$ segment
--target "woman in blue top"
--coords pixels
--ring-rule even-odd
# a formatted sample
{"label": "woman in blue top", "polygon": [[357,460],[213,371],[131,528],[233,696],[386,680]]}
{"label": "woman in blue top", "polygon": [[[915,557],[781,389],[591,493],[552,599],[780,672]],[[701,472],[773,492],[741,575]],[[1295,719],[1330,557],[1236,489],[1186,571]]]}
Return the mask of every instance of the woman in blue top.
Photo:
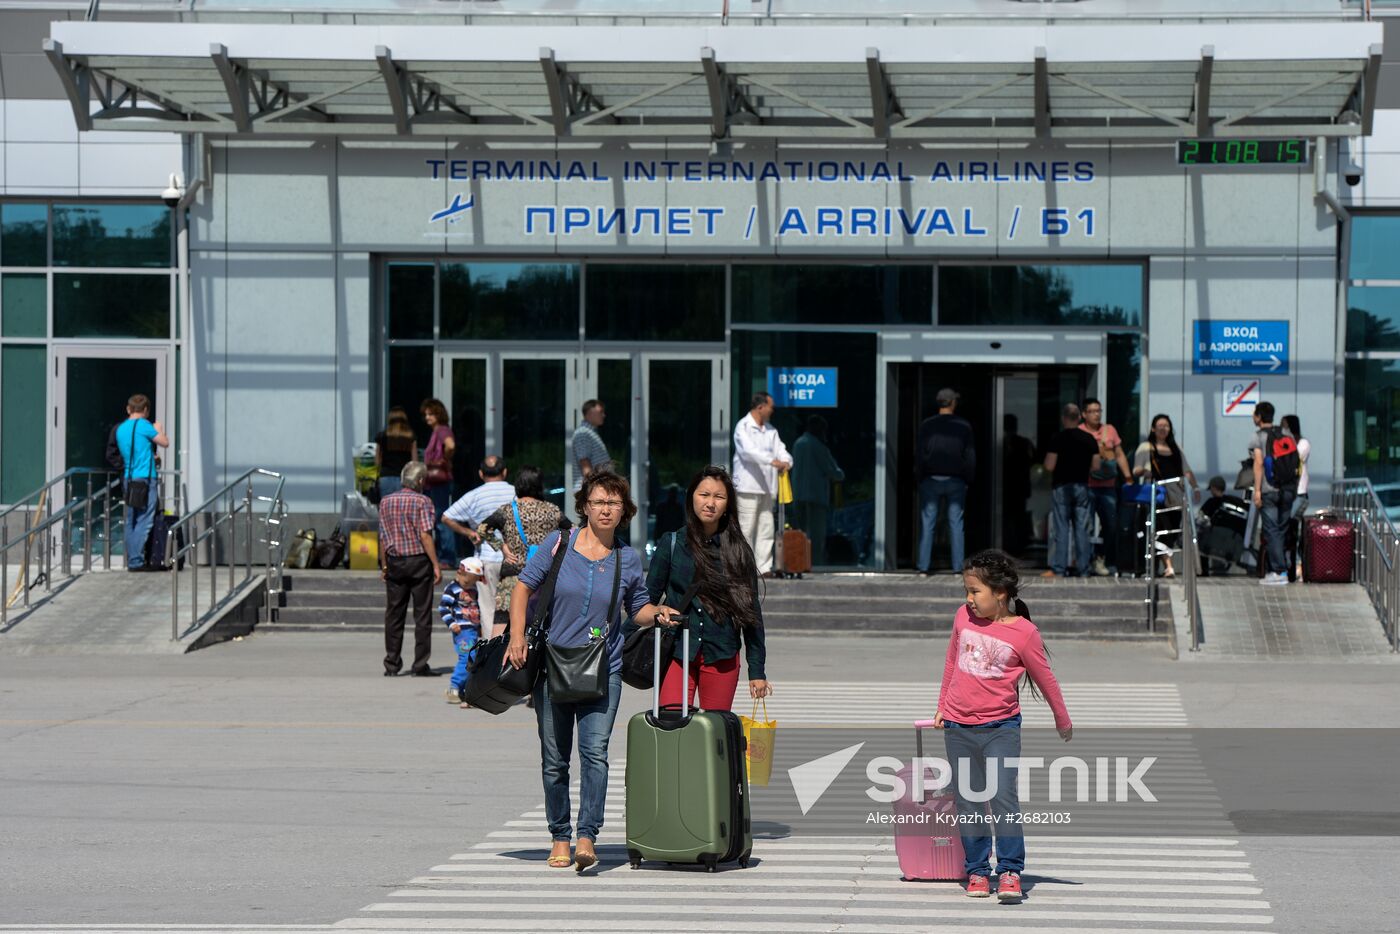
{"label": "woman in blue top", "polygon": [[[533,700],[540,735],[547,822],[554,842],[547,864],[557,869],[574,865],[581,872],[596,863],[596,838],[603,822],[608,776],[608,743],[621,697],[622,612],[614,619],[607,619],[616,569],[621,561],[618,606],[642,625],[674,625],[673,610],[650,604],[639,555],[630,547],[615,541],[616,529],[627,524],[637,511],[626,480],[609,470],[590,474],[574,498],[582,526],[568,537],[566,554],[553,592],[548,642],[561,647],[582,646],[596,635],[606,639],[611,671],[607,696],[594,701],[556,704],[549,699],[548,678],[540,677]],[[550,535],[520,573],[511,598],[508,660],[518,668],[525,664],[527,608],[531,595],[543,585],[561,537],[557,532]],[[571,857],[569,771],[576,721],[581,777],[576,854]]]}

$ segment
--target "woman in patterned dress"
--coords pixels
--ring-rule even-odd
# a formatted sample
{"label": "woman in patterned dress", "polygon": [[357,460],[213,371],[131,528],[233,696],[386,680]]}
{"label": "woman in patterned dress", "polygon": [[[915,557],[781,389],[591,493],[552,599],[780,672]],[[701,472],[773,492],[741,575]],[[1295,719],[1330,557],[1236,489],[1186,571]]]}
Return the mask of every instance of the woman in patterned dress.
{"label": "woman in patterned dress", "polygon": [[500,508],[480,524],[482,534],[499,533],[503,543],[504,560],[496,593],[494,633],[504,632],[509,620],[511,594],[520,570],[527,560],[530,547],[539,545],[549,533],[557,528],[561,517],[559,508],[543,499],[544,494],[541,470],[535,466],[524,465],[516,470],[514,483],[516,499]]}

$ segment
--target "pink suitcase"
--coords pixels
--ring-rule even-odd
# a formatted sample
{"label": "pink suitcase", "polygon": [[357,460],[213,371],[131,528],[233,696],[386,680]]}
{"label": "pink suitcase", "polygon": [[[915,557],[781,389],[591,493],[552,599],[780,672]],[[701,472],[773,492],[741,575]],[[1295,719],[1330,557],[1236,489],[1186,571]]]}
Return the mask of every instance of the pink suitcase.
{"label": "pink suitcase", "polygon": [[[895,845],[898,862],[904,880],[961,880],[965,875],[963,846],[956,822],[956,804],[952,794],[930,795],[921,802],[914,800],[917,792],[913,778],[913,766],[909,765],[897,773],[904,781],[905,795],[895,803]],[[915,723],[917,756],[922,757],[922,730],[933,726],[934,720],[922,720]]]}

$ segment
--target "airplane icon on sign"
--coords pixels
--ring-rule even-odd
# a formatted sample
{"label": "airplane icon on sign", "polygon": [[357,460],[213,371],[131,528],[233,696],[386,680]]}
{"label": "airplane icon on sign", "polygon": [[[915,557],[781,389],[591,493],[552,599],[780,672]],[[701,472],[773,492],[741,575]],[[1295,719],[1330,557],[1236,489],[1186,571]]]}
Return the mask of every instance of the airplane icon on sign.
{"label": "airplane icon on sign", "polygon": [[472,208],[474,204],[474,195],[463,204],[461,193],[455,195],[451,204],[443,210],[435,213],[430,217],[430,223],[446,219],[451,223],[456,223],[458,219],[456,215],[460,214]]}

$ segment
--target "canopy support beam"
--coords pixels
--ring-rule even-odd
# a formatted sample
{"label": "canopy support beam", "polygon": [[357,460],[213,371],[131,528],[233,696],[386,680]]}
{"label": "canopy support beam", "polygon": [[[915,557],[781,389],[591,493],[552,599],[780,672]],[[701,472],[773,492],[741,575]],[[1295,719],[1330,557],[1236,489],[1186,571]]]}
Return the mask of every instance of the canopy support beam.
{"label": "canopy support beam", "polygon": [[877,138],[889,138],[892,120],[905,118],[905,114],[883,66],[880,61],[878,48],[868,47],[866,51],[867,72],[870,90],[873,116],[872,127],[874,134]]}
{"label": "canopy support beam", "polygon": [[1046,47],[1038,46],[1035,50],[1034,77],[1034,119],[1035,135],[1037,139],[1049,140],[1051,132],[1051,124],[1049,94],[1049,74]]}
{"label": "canopy support beam", "polygon": [[742,114],[746,115],[748,123],[757,124],[761,122],[755,107],[742,87],[717,60],[713,48],[703,47],[701,51],[701,63],[708,87],[711,115],[711,136],[716,140],[728,138],[733,118]]}
{"label": "canopy support beam", "polygon": [[572,124],[580,117],[591,116],[590,122],[604,121],[612,123],[618,122],[611,115],[617,108],[609,109],[565,66],[557,62],[552,48],[540,47],[539,58],[550,102],[552,120],[557,136],[570,136]]}
{"label": "canopy support beam", "polygon": [[1214,51],[1214,45],[1206,45],[1202,47],[1200,66],[1197,73],[1194,102],[1196,135],[1202,138],[1209,136],[1213,130],[1210,114]]}
{"label": "canopy support beam", "polygon": [[250,86],[249,76],[246,69],[229,59],[227,47],[219,43],[212,43],[210,47],[210,56],[227,92],[233,119],[239,133],[247,133],[251,128],[251,115],[248,103]]}
{"label": "canopy support beam", "polygon": [[92,120],[90,112],[90,75],[86,67],[80,63],[69,59],[64,53],[62,43],[46,37],[42,44],[43,51],[57,73],[73,112],[78,131],[87,131],[92,129]]}
{"label": "canopy support beam", "polygon": [[402,70],[393,60],[391,50],[383,45],[375,47],[375,56],[388,93],[396,131],[401,135],[409,135],[411,131],[408,108],[408,91]]}

